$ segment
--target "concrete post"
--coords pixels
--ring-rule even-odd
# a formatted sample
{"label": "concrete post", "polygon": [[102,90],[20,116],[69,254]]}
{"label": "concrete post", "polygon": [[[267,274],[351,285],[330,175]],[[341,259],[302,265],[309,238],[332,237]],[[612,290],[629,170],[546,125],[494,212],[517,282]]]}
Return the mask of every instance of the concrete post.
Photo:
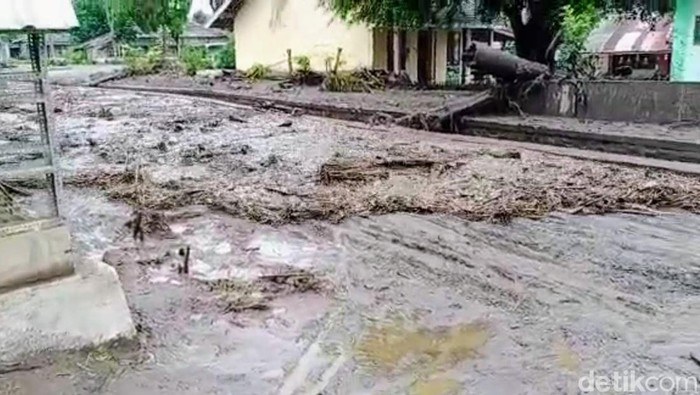
{"label": "concrete post", "polygon": [[401,51],[400,44],[399,33],[398,29],[394,29],[393,32],[393,68],[392,72],[399,73],[401,70],[400,59],[400,55]]}

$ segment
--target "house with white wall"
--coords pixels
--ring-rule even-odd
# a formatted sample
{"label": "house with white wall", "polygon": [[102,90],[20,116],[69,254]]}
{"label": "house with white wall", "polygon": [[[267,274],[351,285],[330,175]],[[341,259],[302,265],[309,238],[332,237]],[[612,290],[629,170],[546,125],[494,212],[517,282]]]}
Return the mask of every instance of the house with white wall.
{"label": "house with white wall", "polygon": [[467,73],[462,64],[462,53],[472,39],[497,44],[513,37],[507,29],[482,22],[476,15],[476,0],[465,0],[463,10],[463,15],[455,19],[455,23],[448,26],[427,26],[422,30],[401,31],[373,28],[363,24],[349,24],[339,19],[314,0],[226,0],[215,12],[206,26],[233,30],[236,48],[236,65],[244,70],[257,63],[264,64],[274,71],[287,71],[287,49],[291,50],[294,57],[302,55],[310,57],[312,70],[324,71],[327,58],[336,56],[338,48],[342,48],[342,68],[349,69],[364,67],[407,73],[412,80],[427,83],[463,82]]}

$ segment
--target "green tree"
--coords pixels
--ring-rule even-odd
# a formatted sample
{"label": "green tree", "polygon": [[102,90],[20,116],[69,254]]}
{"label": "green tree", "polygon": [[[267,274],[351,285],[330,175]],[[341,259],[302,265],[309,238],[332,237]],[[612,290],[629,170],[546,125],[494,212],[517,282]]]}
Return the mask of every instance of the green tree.
{"label": "green tree", "polygon": [[169,34],[179,47],[181,37],[184,31],[187,21],[188,12],[191,4],[191,0],[104,0],[109,2],[109,8],[118,14],[129,15],[133,18],[134,23],[145,32],[160,32],[165,35]]}
{"label": "green tree", "polygon": [[601,18],[601,14],[595,7],[594,0],[581,0],[577,5],[566,4],[562,9],[561,16],[561,30],[560,39],[561,43],[559,47],[557,63],[560,69],[565,70],[568,74],[576,76],[583,74],[590,74],[595,72],[595,66],[592,62],[593,60],[591,56],[586,54],[586,43],[590,34],[599,22]]}
{"label": "green tree", "polygon": [[109,32],[110,28],[104,6],[103,0],[74,0],[74,8],[80,25],[70,32],[75,42],[83,42]]}
{"label": "green tree", "polygon": [[133,12],[130,8],[115,7],[111,0],[74,0],[74,6],[79,23],[78,27],[72,30],[71,34],[76,42],[83,42],[109,32],[113,33],[116,42],[127,42],[133,40],[137,33]]}
{"label": "green tree", "polygon": [[[555,51],[562,35],[562,14],[567,6],[576,9],[583,3],[590,3],[596,11],[602,14],[610,12],[623,12],[628,17],[650,18],[653,11],[665,12],[670,9],[672,0],[476,0],[481,13],[486,19],[500,15],[505,16],[509,21],[515,37],[516,54],[524,58],[553,65]],[[414,28],[436,23],[447,22],[459,14],[464,3],[471,0],[320,0],[323,4],[339,17],[350,22],[361,22],[380,27]]]}

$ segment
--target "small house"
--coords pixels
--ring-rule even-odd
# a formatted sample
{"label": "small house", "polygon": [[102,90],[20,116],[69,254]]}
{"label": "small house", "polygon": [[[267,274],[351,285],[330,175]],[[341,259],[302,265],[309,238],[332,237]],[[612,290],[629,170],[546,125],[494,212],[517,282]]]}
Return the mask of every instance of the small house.
{"label": "small house", "polygon": [[[70,33],[63,32],[61,33],[47,33],[45,36],[45,40],[46,52],[49,59],[59,57],[63,57],[69,49],[72,44]],[[26,36],[22,36],[10,41],[9,46],[10,55],[12,58],[29,59],[29,47]]]}
{"label": "small house", "polygon": [[504,25],[487,23],[477,17],[478,0],[465,0],[461,8],[461,13],[453,18],[452,24],[427,26],[418,30],[393,30],[374,28],[361,24],[349,24],[337,18],[315,0],[277,0],[263,1],[241,0],[226,0],[215,12],[206,26],[233,30],[236,48],[236,60],[239,68],[246,69],[257,63],[263,64],[274,71],[287,71],[287,49],[291,50],[293,56],[308,56],[313,70],[324,71],[327,59],[336,55],[338,48],[342,48],[342,68],[351,69],[363,67],[408,73],[412,80],[427,84],[442,84],[448,82],[463,82],[469,74],[462,62],[462,53],[472,40],[489,42],[496,46],[502,45],[514,37]]}
{"label": "small house", "polygon": [[[194,23],[188,23],[181,38],[181,45],[190,46],[204,47],[211,51],[225,47],[230,42],[229,33],[223,30],[212,28],[207,28]],[[95,61],[114,57],[114,41],[111,33],[107,33],[103,35],[84,42],[80,47],[85,50],[90,60]],[[154,46],[162,45],[162,36],[157,33],[147,33],[139,32],[134,41],[127,43],[131,46],[145,49]],[[175,50],[177,44],[168,37],[167,45],[170,49]]]}
{"label": "small house", "polygon": [[596,56],[596,66],[598,74],[609,76],[619,76],[631,79],[664,79],[669,77],[671,58],[671,38],[673,23],[671,18],[664,18],[656,21],[626,20],[609,19],[603,20],[589,36],[586,45],[587,52]]}

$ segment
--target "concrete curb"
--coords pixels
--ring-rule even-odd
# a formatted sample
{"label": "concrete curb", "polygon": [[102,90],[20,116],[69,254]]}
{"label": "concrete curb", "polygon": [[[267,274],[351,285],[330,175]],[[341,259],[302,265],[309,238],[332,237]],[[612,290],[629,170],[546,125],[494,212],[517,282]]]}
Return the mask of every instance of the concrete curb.
{"label": "concrete curb", "polygon": [[[573,148],[600,152],[691,163],[700,163],[700,144],[634,136],[626,136],[586,133],[569,130],[506,124],[496,121],[488,121],[466,117],[461,121],[462,129],[456,134],[522,142],[527,142],[552,146]],[[133,91],[149,93],[174,94],[202,98],[208,98],[241,105],[260,106],[291,112],[295,109],[303,110],[305,114],[351,121],[371,122],[381,113],[397,118],[411,115],[405,112],[343,107],[281,99],[273,99],[256,96],[231,93],[227,91],[190,88],[176,88],[123,85],[100,85],[99,88]]]}
{"label": "concrete curb", "polygon": [[627,136],[580,132],[572,130],[523,125],[512,125],[494,121],[466,118],[462,121],[464,128],[458,133],[466,135],[542,144],[619,154],[693,163],[700,163],[700,144],[669,140],[635,136]]}
{"label": "concrete curb", "polygon": [[0,238],[0,293],[35,282],[72,274],[74,269],[70,261],[69,252],[71,248],[70,242],[70,235],[67,228],[63,226],[54,228],[22,233]]}
{"label": "concrete curb", "polygon": [[303,110],[304,114],[344,120],[369,122],[380,114],[384,114],[396,118],[408,115],[408,113],[397,111],[355,108],[329,105],[283,99],[268,98],[250,95],[237,94],[226,91],[208,89],[155,87],[124,85],[110,85],[100,84],[97,88],[133,91],[151,93],[174,94],[194,97],[215,99],[240,105],[257,106],[291,112],[297,109]]}

